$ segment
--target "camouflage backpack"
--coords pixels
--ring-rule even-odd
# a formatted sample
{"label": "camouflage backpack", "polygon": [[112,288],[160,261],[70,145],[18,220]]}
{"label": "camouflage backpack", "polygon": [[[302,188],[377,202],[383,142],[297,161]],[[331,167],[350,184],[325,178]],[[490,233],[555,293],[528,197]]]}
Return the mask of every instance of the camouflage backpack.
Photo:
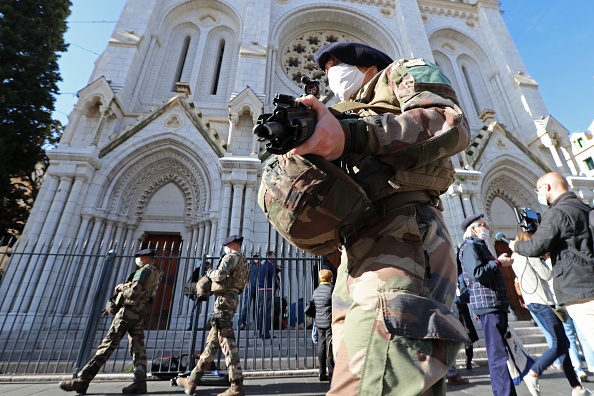
{"label": "camouflage backpack", "polygon": [[374,213],[372,204],[361,187],[340,169],[332,163],[316,155],[283,155],[281,156],[272,156],[265,164],[258,196],[258,202],[272,226],[293,245],[310,253],[320,255],[330,253],[350,240]]}

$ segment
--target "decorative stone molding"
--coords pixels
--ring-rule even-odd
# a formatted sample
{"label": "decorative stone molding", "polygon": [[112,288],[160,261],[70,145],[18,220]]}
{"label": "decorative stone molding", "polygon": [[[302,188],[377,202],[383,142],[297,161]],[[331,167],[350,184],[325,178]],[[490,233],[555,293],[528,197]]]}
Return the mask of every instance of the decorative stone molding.
{"label": "decorative stone molding", "polygon": [[190,159],[177,151],[167,149],[143,158],[121,174],[125,175],[116,183],[111,195],[112,197],[107,208],[121,215],[140,215],[144,210],[145,206],[155,192],[164,185],[173,181],[183,192],[186,206],[184,216],[190,216],[206,210],[206,200],[203,193],[207,191],[207,185],[202,176],[204,172]]}
{"label": "decorative stone molding", "polygon": [[167,117],[163,123],[163,126],[167,129],[173,130],[177,130],[181,128],[184,124],[184,121],[182,117],[181,117],[177,114],[172,114],[168,117]]}
{"label": "decorative stone molding", "polygon": [[460,19],[465,19],[469,21],[478,22],[479,19],[475,12],[471,11],[467,11],[458,9],[454,9],[436,6],[423,5],[419,5],[419,9],[422,14],[430,14],[434,15],[452,17]]}
{"label": "decorative stone molding", "polygon": [[327,96],[331,94],[327,85],[328,81],[323,70],[319,69],[314,61],[314,54],[322,45],[340,41],[361,41],[354,37],[342,32],[327,30],[322,31],[318,30],[307,32],[296,37],[288,42],[281,51],[281,62],[283,70],[289,79],[299,86],[301,85],[301,77],[306,76],[319,81],[321,94]]}

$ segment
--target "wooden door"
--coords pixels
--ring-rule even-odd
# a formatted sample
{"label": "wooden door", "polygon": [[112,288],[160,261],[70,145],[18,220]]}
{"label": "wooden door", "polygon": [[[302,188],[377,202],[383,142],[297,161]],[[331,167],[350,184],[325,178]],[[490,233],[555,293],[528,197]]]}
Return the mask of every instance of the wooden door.
{"label": "wooden door", "polygon": [[149,234],[146,239],[142,242],[143,247],[148,247],[156,249],[155,264],[163,273],[160,285],[153,303],[149,305],[149,316],[147,319],[148,329],[155,330],[167,330],[171,319],[172,309],[172,298],[175,294],[175,283],[178,266],[178,258],[182,239],[180,235]]}

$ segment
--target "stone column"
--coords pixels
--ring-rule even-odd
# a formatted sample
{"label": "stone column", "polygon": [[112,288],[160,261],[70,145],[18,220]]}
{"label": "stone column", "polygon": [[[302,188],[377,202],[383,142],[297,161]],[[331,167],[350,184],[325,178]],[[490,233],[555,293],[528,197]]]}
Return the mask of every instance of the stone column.
{"label": "stone column", "polygon": [[239,120],[239,115],[237,114],[229,114],[229,120],[230,122],[229,127],[229,131],[227,143],[227,155],[232,155],[233,153],[233,143],[234,135],[237,124]]}
{"label": "stone column", "polygon": [[[225,238],[228,234],[228,224],[230,213],[231,200],[231,196],[232,182],[227,178],[223,178],[223,198],[221,208],[220,232],[221,238]],[[215,238],[211,238],[211,243],[219,243]]]}
{"label": "stone column", "polygon": [[231,213],[230,230],[227,234],[242,234],[240,229],[243,200],[244,183],[237,181],[233,181],[233,205],[231,209]]}
{"label": "stone column", "polygon": [[46,237],[50,239],[54,239],[55,232],[63,212],[72,184],[72,178],[68,177],[60,177],[60,181],[57,192],[49,210],[48,215],[44,223],[41,233],[41,238]]}
{"label": "stone column", "polygon": [[69,195],[68,200],[65,206],[60,219],[60,223],[55,233],[55,239],[59,239],[67,235],[67,231],[70,224],[77,205],[80,198],[80,194],[84,183],[83,179],[79,177],[75,177],[75,180]]}

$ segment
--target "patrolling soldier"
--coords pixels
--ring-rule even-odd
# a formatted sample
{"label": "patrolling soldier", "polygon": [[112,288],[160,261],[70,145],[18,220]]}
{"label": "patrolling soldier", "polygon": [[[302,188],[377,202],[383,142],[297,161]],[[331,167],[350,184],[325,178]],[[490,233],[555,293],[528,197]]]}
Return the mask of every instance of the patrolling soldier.
{"label": "patrolling soldier", "polygon": [[[335,368],[329,395],[398,395],[445,394],[445,375],[466,339],[466,332],[451,310],[455,296],[457,272],[451,239],[442,216],[443,207],[439,198],[453,182],[454,169],[450,157],[467,148],[471,132],[449,80],[437,66],[425,59],[401,59],[394,61],[385,53],[361,43],[337,42],[320,47],[313,59],[327,75],[330,88],[341,101],[330,110],[312,95],[297,99],[316,112],[317,122],[313,135],[288,153],[288,158],[313,154],[329,161],[339,160],[342,168],[364,191],[373,205],[374,215],[355,227],[356,232],[343,243],[341,262],[333,295],[332,325]],[[323,225],[313,224],[315,217],[310,217],[310,230],[324,230]]]}
{"label": "patrolling soldier", "polygon": [[206,345],[195,367],[187,378],[178,378],[177,384],[185,388],[185,394],[193,395],[196,389],[197,384],[221,347],[225,356],[225,360],[231,382],[230,388],[217,396],[241,396],[245,395],[239,354],[233,328],[233,316],[239,303],[239,296],[243,291],[250,269],[248,261],[241,252],[241,247],[243,239],[240,235],[232,235],[223,240],[224,255],[216,269],[209,270],[206,275],[212,282],[211,290],[216,297],[213,313],[211,317],[211,328],[206,341]]}
{"label": "patrolling soldier", "polygon": [[117,311],[107,334],[99,346],[95,355],[83,368],[76,379],[60,382],[59,387],[66,391],[75,391],[80,394],[85,394],[89,384],[119,344],[124,335],[128,333],[129,344],[134,367],[134,383],[122,389],[123,394],[142,394],[147,392],[146,378],[147,366],[147,359],[144,334],[145,320],[147,313],[147,304],[153,300],[159,285],[161,276],[160,270],[152,264],[156,252],[152,249],[144,249],[135,253],[135,263],[138,268],[130,281],[117,285],[114,292],[121,294],[123,304]]}

